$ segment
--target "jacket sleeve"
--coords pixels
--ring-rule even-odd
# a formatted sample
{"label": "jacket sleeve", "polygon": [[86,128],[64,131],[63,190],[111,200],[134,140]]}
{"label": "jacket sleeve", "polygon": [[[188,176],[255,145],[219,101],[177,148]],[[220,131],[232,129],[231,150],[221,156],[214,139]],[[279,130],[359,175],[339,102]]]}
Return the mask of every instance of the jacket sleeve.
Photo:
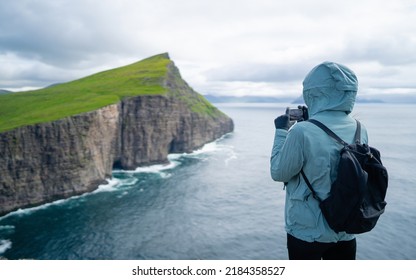
{"label": "jacket sleeve", "polygon": [[281,129],[276,129],[274,141],[271,155],[270,164],[270,170],[272,179],[276,181],[284,182],[288,182],[294,176],[299,174],[302,168],[303,164],[303,135],[297,127],[293,127],[288,131]]}

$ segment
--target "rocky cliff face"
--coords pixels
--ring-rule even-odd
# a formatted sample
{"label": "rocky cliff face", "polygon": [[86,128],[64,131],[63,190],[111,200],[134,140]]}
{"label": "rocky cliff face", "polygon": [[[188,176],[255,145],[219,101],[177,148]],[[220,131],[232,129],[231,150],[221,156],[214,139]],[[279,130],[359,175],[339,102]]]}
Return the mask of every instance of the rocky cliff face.
{"label": "rocky cliff face", "polygon": [[147,96],[139,96],[127,98],[118,103],[93,111],[51,122],[21,127],[0,134],[0,215],[21,208],[29,207],[91,191],[111,177],[112,168],[134,169],[138,166],[166,162],[168,153],[191,152],[233,130],[233,123],[231,119],[212,106],[210,114],[193,109],[196,100],[201,97],[196,93],[180,78],[178,70],[172,63],[166,77],[163,82],[167,91],[165,95]]}
{"label": "rocky cliff face", "polygon": [[120,135],[117,155],[115,159],[115,166],[125,169],[133,169],[140,165],[166,162],[168,153],[175,153],[190,152],[198,148],[202,147],[205,143],[210,142],[233,130],[233,121],[224,115],[213,117],[200,114],[191,111],[184,102],[178,101],[175,97],[159,96],[140,96],[122,101],[120,113],[121,118],[120,127]]}
{"label": "rocky cliff face", "polygon": [[105,178],[110,178],[113,160],[118,143],[118,138],[120,127],[119,109],[120,105],[116,104],[88,113],[63,119],[57,121],[18,128],[14,130],[0,134],[0,213],[2,214],[21,207],[36,205],[93,190],[99,184],[105,182]]}

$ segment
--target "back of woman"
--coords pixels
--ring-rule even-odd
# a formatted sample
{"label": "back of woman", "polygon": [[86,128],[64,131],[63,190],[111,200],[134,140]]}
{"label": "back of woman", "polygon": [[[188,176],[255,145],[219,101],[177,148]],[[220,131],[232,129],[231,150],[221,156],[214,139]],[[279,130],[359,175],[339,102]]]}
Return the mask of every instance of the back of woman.
{"label": "back of woman", "polygon": [[[328,196],[332,182],[335,181],[341,146],[318,127],[308,122],[299,122],[292,126],[286,114],[276,118],[275,123],[276,130],[271,159],[271,176],[276,181],[285,182],[286,195],[285,214],[285,227],[288,234],[288,250],[290,259],[355,259],[356,246],[355,236],[344,232],[336,233],[329,227],[324,218],[319,207],[319,202],[313,198],[310,190],[300,174],[300,170],[303,170],[319,197],[324,200]],[[349,115],[353,108],[358,87],[357,79],[354,73],[345,66],[331,62],[325,62],[312,69],[303,82],[303,97],[311,119],[315,119],[323,123],[345,141],[352,143],[356,129],[356,121]],[[361,134],[361,143],[368,143],[366,128],[362,125]]]}

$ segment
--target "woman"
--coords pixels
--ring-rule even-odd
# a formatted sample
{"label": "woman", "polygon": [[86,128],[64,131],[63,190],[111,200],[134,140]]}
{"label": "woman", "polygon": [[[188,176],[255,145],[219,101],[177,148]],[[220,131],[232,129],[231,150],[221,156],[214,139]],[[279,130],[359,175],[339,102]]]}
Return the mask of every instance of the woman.
{"label": "woman", "polygon": [[[343,232],[336,233],[328,225],[320,210],[318,201],[314,199],[307,185],[300,174],[302,168],[320,199],[325,199],[329,194],[331,185],[337,176],[336,171],[339,158],[340,145],[314,124],[307,122],[298,122],[292,126],[288,115],[286,114],[275,119],[275,125],[276,129],[271,158],[271,175],[274,181],[285,182],[286,195],[285,214],[285,228],[287,232],[287,243],[289,259],[355,259],[356,253],[356,240],[354,235]],[[353,71],[343,65],[331,62],[325,62],[313,68],[303,81],[303,98],[308,108],[309,118],[319,120],[345,141],[349,143],[353,142],[357,124],[355,120],[349,115],[353,108],[358,88],[357,78]],[[361,143],[368,143],[367,130],[361,125]]]}

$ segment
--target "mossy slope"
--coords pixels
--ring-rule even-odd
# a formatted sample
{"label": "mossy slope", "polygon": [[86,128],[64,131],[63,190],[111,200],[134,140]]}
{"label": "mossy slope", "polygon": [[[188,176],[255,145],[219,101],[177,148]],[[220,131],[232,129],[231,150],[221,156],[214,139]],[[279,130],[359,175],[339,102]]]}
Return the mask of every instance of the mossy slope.
{"label": "mossy slope", "polygon": [[[178,84],[187,86],[180,76],[179,72],[170,59],[168,53],[158,55],[153,56],[130,65],[102,72],[77,80],[38,90],[14,93],[0,96],[0,132],[10,130],[22,126],[52,121],[73,115],[95,110],[104,106],[116,103],[125,98],[141,95],[165,95],[170,93],[187,102],[192,110],[199,113],[206,113],[210,115],[221,113],[203,97],[191,90],[192,94],[184,93],[182,85],[178,89]],[[173,89],[169,88],[173,80]]]}

